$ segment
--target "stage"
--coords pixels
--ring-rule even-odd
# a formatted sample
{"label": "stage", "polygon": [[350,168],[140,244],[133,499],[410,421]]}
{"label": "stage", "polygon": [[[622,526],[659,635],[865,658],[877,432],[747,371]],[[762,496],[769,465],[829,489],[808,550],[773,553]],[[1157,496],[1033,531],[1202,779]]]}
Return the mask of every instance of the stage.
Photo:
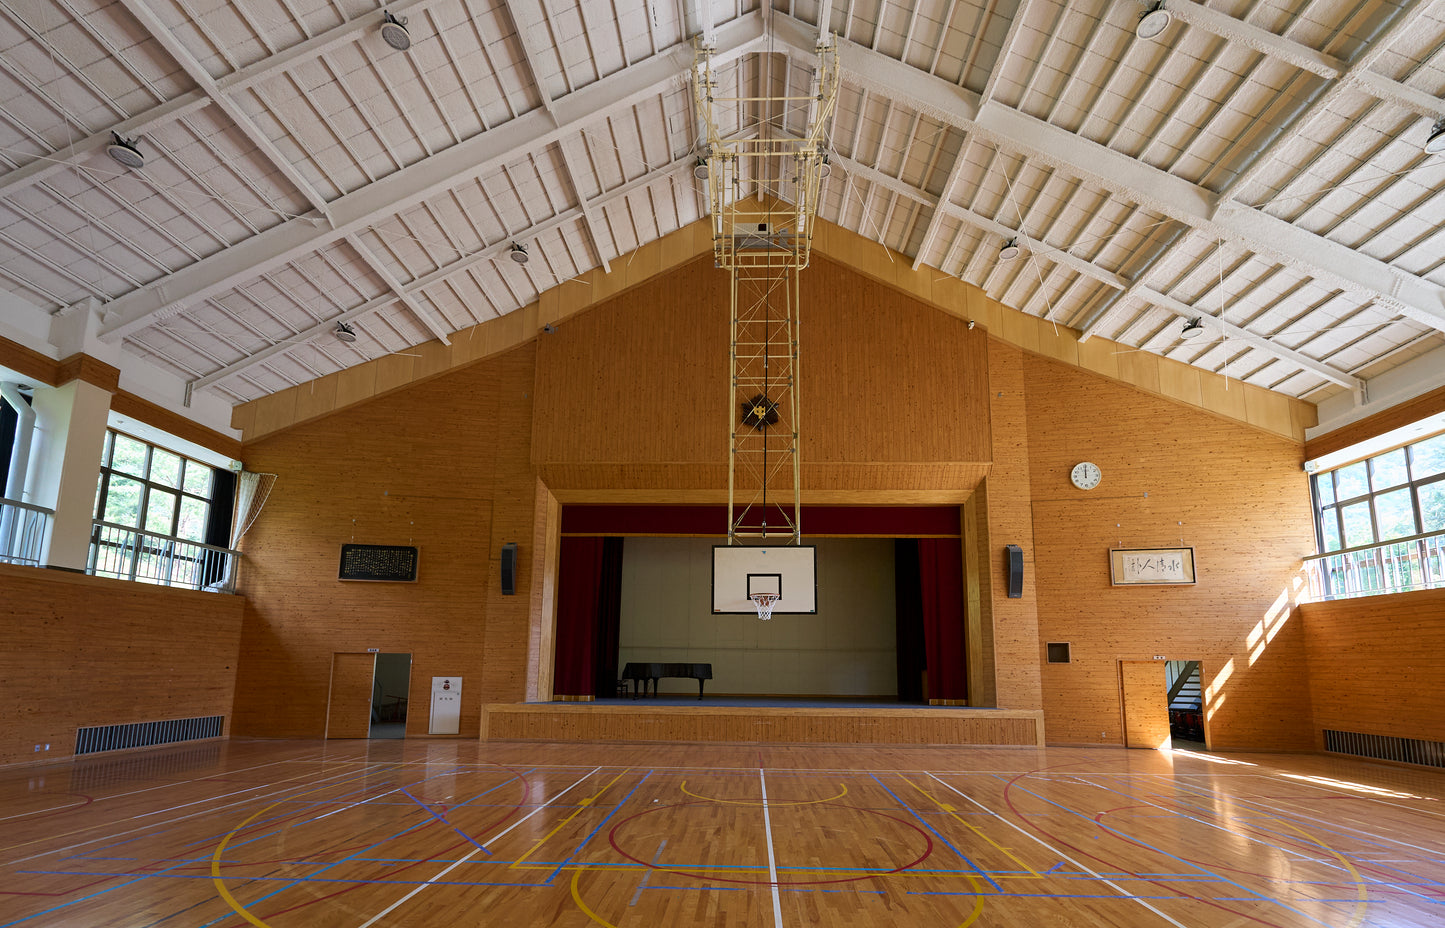
{"label": "stage", "polygon": [[480,740],[682,742],[770,742],[774,743],[1041,746],[1043,742],[1043,711],[916,705],[862,701],[727,697],[693,697],[666,695],[656,698],[621,698],[594,701],[483,705]]}

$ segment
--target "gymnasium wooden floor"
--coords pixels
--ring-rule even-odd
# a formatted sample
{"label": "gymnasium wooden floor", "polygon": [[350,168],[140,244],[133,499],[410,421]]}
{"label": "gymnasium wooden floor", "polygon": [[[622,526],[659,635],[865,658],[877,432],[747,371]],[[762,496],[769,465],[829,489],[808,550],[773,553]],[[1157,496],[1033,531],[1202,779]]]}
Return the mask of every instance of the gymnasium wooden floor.
{"label": "gymnasium wooden floor", "polygon": [[964,926],[1330,926],[1445,926],[1445,773],[1321,756],[1254,755],[1204,756],[1103,748],[996,749],[741,745],[549,744],[418,741],[281,742],[229,741],[0,771],[0,925],[201,928],[368,926],[878,926],[957,928]]}

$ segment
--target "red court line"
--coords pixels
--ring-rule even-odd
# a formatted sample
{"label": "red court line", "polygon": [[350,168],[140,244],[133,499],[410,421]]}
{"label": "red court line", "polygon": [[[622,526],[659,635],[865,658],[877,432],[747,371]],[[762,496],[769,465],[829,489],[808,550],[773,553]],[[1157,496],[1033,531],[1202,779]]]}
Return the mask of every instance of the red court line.
{"label": "red court line", "polygon": [[[1017,781],[1041,772],[1092,763],[1089,760],[1074,763],[1043,767],[1020,774],[1006,781],[1003,799],[1018,820],[1028,827],[1047,836],[1052,840],[1086,857],[1178,896],[1200,902],[1230,914],[1274,928],[1285,928],[1285,926],[1232,909],[1208,898],[1193,895],[1159,880],[1151,879],[1122,867],[1116,860],[1108,860],[1069,842],[1033,823],[1014,804],[1011,793]],[[1261,897],[1260,902],[1271,901]]]}
{"label": "red court line", "polygon": [[912,829],[924,838],[925,844],[924,852],[914,860],[890,870],[837,879],[788,881],[752,880],[729,878],[697,873],[690,870],[661,866],[634,856],[623,850],[617,841],[617,832],[624,826],[643,816],[662,811],[703,804],[702,802],[686,802],[645,809],[618,822],[609,832],[609,844],[624,858],[652,870],[685,876],[707,882],[717,882],[750,885],[793,886],[812,886],[856,882],[878,878],[906,871],[916,867],[931,855],[933,848],[931,837],[917,825],[876,810],[861,807],[830,804],[834,808],[843,808],[870,813]]}
{"label": "red court line", "polygon": [[[458,842],[436,852],[432,855],[379,875],[370,880],[360,881],[353,885],[322,896],[315,897],[287,908],[268,912],[264,917],[268,919],[302,909],[323,901],[354,891],[373,882],[382,880],[436,859],[467,844],[467,842]],[[483,827],[480,832],[484,833],[496,827],[515,814],[526,802],[530,795],[531,785],[517,770],[501,765],[494,765],[513,774],[514,778],[523,785],[522,797],[500,819]],[[413,831],[422,831],[436,824],[437,820],[433,819]],[[240,922],[234,928],[246,928],[246,922]]]}

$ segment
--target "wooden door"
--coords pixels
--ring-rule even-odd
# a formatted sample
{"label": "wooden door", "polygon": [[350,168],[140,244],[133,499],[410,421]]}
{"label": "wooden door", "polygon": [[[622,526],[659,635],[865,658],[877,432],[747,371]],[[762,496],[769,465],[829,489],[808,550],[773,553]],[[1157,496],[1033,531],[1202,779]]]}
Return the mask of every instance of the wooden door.
{"label": "wooden door", "polygon": [[376,655],[371,653],[334,653],[333,659],[326,735],[328,739],[369,737],[372,694]]}
{"label": "wooden door", "polygon": [[1130,748],[1153,749],[1169,749],[1171,740],[1167,700],[1165,663],[1158,661],[1120,661],[1121,698],[1123,709],[1125,746]]}

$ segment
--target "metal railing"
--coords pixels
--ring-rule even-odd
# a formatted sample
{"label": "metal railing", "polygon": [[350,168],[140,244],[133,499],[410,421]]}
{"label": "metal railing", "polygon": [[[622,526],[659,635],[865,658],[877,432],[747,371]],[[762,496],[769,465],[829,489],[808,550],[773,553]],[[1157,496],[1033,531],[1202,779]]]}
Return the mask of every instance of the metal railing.
{"label": "metal railing", "polygon": [[1445,531],[1412,536],[1383,543],[1344,549],[1326,554],[1309,556],[1304,559],[1310,579],[1311,591],[1315,600],[1329,600],[1445,587]]}
{"label": "metal railing", "polygon": [[54,514],[52,510],[9,498],[0,498],[0,562],[39,566],[42,548]]}
{"label": "metal railing", "polygon": [[93,575],[163,585],[230,593],[234,591],[235,568],[240,556],[238,551],[140,530],[96,519],[93,526],[86,573]]}

